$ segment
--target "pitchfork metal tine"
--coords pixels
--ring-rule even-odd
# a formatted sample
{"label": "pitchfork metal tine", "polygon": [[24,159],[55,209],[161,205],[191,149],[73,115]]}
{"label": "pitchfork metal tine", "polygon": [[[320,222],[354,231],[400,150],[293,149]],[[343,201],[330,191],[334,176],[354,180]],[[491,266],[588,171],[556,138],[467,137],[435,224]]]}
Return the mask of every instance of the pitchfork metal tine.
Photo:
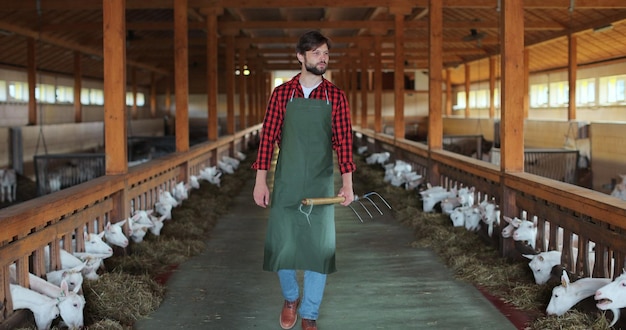
{"label": "pitchfork metal tine", "polygon": [[[368,200],[376,209],[380,214],[381,215],[383,215],[382,211],[380,209],[369,197],[366,196],[364,197],[363,198]],[[363,205],[362,202],[361,204]],[[365,206],[364,207],[365,209]]]}
{"label": "pitchfork metal tine", "polygon": [[371,217],[369,218],[373,218],[372,214],[369,211],[365,205],[359,200],[357,200],[365,210],[368,214]]}
{"label": "pitchfork metal tine", "polygon": [[358,218],[359,219],[362,224],[363,222],[363,220],[358,213],[351,205],[352,204],[348,205],[352,210]]}
{"label": "pitchfork metal tine", "polygon": [[377,193],[375,192],[369,192],[371,193],[364,194],[363,197],[366,198],[371,195],[375,195],[379,197],[385,204],[389,209],[393,209],[391,207],[384,198]]}

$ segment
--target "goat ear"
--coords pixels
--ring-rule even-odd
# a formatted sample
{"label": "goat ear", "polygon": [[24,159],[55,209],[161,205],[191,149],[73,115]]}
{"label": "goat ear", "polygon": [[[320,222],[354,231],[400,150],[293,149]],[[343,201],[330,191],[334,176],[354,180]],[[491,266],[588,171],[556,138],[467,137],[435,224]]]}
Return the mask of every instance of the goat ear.
{"label": "goat ear", "polygon": [[561,278],[561,283],[563,287],[567,288],[570,282],[566,270],[563,270],[563,272]]}
{"label": "goat ear", "polygon": [[105,231],[101,231],[103,232],[98,233],[98,236],[101,238],[103,238],[105,233]]}
{"label": "goat ear", "polygon": [[532,259],[530,260],[534,259],[535,255],[529,254],[523,254],[521,255],[528,259]]}
{"label": "goat ear", "polygon": [[60,287],[62,290],[65,296],[69,295],[68,294],[69,289],[68,288],[68,284],[66,280],[62,280],[61,283]]}

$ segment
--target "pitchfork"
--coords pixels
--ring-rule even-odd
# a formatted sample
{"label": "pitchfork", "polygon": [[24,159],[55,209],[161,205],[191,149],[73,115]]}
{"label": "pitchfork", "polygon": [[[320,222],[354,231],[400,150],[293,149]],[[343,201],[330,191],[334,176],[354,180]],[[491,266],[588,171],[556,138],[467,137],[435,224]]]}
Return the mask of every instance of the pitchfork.
{"label": "pitchfork", "polygon": [[[307,198],[303,199],[300,206],[300,211],[308,216],[311,212],[314,205],[326,205],[330,204],[341,203],[345,201],[345,197],[337,196],[335,197]],[[375,192],[370,192],[365,194],[360,197],[355,195],[354,202],[359,202],[363,208],[371,218],[374,218],[372,214],[365,205],[360,201],[363,199],[368,200],[376,209],[381,216],[383,213],[378,206],[374,203],[370,197],[374,195],[379,197],[390,210],[391,207],[384,198]],[[354,208],[352,203],[348,205],[352,210],[361,222],[363,222],[362,218],[359,214]],[[309,206],[308,211],[303,211],[302,206]]]}

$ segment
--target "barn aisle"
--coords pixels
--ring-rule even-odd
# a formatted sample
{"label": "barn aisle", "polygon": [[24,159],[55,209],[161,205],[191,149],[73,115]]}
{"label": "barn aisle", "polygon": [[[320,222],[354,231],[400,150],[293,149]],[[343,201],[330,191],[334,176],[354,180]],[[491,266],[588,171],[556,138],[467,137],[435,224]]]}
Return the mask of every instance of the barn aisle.
{"label": "barn aisle", "polygon": [[[515,329],[512,323],[502,314],[477,290],[470,284],[458,281],[431,250],[411,247],[412,233],[390,217],[390,213],[360,222],[349,208],[337,206],[337,272],[328,277],[327,287],[317,326],[322,329]],[[267,211],[256,206],[251,196],[254,180],[250,180],[236,199],[230,213],[220,219],[207,242],[207,247],[204,252],[181,265],[167,282],[166,297],[159,309],[147,318],[136,322],[135,329],[143,330],[164,329],[280,329],[278,321],[282,300],[276,274],[261,270]],[[294,329],[300,329],[299,321]]]}

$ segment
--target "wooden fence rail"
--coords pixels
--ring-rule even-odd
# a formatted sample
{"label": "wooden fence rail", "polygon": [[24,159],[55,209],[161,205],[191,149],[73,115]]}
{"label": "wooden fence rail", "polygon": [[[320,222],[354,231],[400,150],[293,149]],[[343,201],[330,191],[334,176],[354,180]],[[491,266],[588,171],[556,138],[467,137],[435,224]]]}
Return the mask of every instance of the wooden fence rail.
{"label": "wooden fence rail", "polygon": [[[448,187],[458,184],[472,187],[483,196],[493,197],[498,204],[512,199],[514,207],[503,210],[503,215],[519,218],[524,211],[530,220],[536,215],[538,220],[538,231],[536,247],[542,251],[558,249],[562,251],[562,264],[571,272],[581,277],[615,277],[621,274],[625,265],[626,251],[626,202],[597,191],[527,173],[506,173],[498,166],[479,160],[442,150],[428,150],[426,145],[359,128],[355,128],[355,142],[357,146],[367,145],[372,152],[389,151],[392,155],[391,161],[398,159],[410,162],[417,171],[424,174],[428,182]],[[482,235],[498,247],[502,255],[511,258],[520,258],[521,253],[511,238],[503,239],[500,234],[489,237],[483,231]],[[506,222],[495,228],[493,233],[500,233]],[[591,253],[586,253],[592,244],[596,244]],[[574,240],[576,234],[577,244],[571,244]],[[589,268],[590,260],[594,267]],[[558,231],[563,233],[561,238]]]}
{"label": "wooden fence rail", "polygon": [[[0,311],[0,323],[13,315],[9,286],[9,266],[15,263],[18,284],[28,287],[28,272],[41,276],[45,274],[47,268],[53,270],[60,269],[60,251],[62,247],[70,252],[83,252],[85,247],[83,232],[100,233],[108,221],[114,223],[129,218],[134,210],[152,209],[162,189],[170,191],[179,182],[188,182],[190,175],[199,175],[200,170],[208,166],[214,166],[222,156],[234,156],[235,152],[244,151],[253,137],[257,135],[261,127],[258,125],[217,140],[193,146],[186,152],[170,154],[140,165],[129,168],[128,173],[121,175],[106,175],[72,187],[0,210]],[[47,246],[50,250],[50,263],[46,265],[43,251]],[[73,239],[75,243],[75,250],[71,251]],[[128,222],[123,229],[128,233]]]}

